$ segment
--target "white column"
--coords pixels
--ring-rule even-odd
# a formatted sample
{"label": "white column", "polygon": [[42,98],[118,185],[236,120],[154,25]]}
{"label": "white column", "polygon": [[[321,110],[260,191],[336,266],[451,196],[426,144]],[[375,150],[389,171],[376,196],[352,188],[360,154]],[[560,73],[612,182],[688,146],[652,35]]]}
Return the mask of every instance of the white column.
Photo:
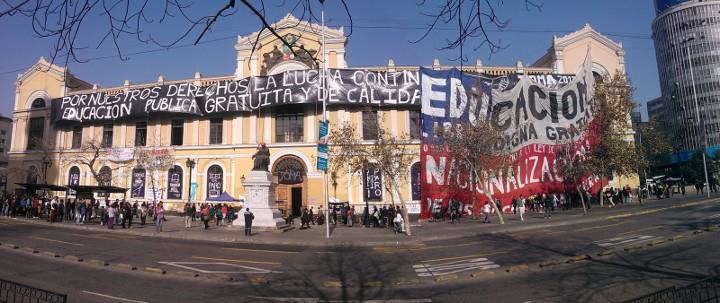
{"label": "white column", "polygon": [[242,144],[242,116],[237,116],[233,118],[232,123],[232,144]]}
{"label": "white column", "polygon": [[245,57],[243,56],[238,55],[236,58],[236,63],[235,79],[237,80],[241,79],[245,77],[244,72],[244,61]]}
{"label": "white column", "polygon": [[347,185],[347,190],[348,200],[350,204],[351,204],[355,203],[355,199],[354,199],[352,183],[353,175],[350,169],[349,167],[346,175]]}
{"label": "white column", "polygon": [[263,139],[266,144],[268,144],[272,142],[271,118],[269,113],[265,112],[263,116],[263,124],[264,122],[263,131]]}
{"label": "white column", "polygon": [[257,138],[256,140],[257,134],[257,114],[253,113],[251,113],[250,118],[249,140],[250,141],[248,142],[252,144],[257,143]]}
{"label": "white column", "polygon": [[337,113],[338,119],[337,123],[339,127],[342,127],[347,121],[348,123],[347,111],[346,111],[343,109],[338,109]]}
{"label": "white column", "polygon": [[236,161],[234,158],[231,162],[231,174],[232,174],[230,182],[230,190],[228,191],[231,196],[235,197],[235,180],[238,179],[234,177],[236,173]]}
{"label": "white column", "polygon": [[116,144],[120,147],[127,147],[127,124],[122,124],[124,125],[120,125],[120,140],[119,144]]}
{"label": "white column", "polygon": [[391,134],[393,137],[397,137],[398,135],[398,114],[397,110],[394,109],[390,111],[390,118],[391,130]]}
{"label": "white column", "polygon": [[26,117],[20,117],[16,133],[15,132],[14,136],[18,136],[18,144],[21,145],[17,147],[17,151],[23,151],[25,150],[27,145],[26,143],[27,135],[28,137],[27,130],[27,124],[28,118]]}
{"label": "white column", "polygon": [[199,121],[198,119],[194,119],[192,122],[192,129],[191,134],[195,134],[192,136],[191,144],[194,145],[199,145],[199,135],[200,137],[199,128]]}
{"label": "white column", "polygon": [[345,59],[345,51],[343,50],[336,50],[336,62],[337,68],[347,68],[347,65]]}
{"label": "white column", "polygon": [[56,145],[57,149],[64,149],[65,147],[64,142],[65,144],[65,138],[68,132],[59,130],[57,132]]}

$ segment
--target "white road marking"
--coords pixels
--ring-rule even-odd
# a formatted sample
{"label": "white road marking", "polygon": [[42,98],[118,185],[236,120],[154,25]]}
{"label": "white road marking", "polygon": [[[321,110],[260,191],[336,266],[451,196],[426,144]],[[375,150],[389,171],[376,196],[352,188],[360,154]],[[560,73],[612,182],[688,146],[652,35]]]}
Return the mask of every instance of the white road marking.
{"label": "white road marking", "polygon": [[95,292],[87,291],[83,290],[82,292],[88,294],[97,296],[105,298],[112,299],[118,301],[126,302],[141,303],[147,303],[149,302],[130,299],[119,297],[103,294]]}
{"label": "white road marking", "polygon": [[441,263],[427,263],[412,265],[415,271],[419,277],[426,277],[447,275],[470,270],[476,270],[474,269],[484,270],[501,267],[499,265],[485,258],[472,258],[468,259]]}
{"label": "white road marking", "polygon": [[[242,265],[226,263],[222,262],[158,262],[158,263],[194,271],[207,274],[260,274],[277,273],[281,273],[280,271],[276,271],[270,270],[254,267]],[[237,270],[219,271],[205,270],[196,267],[199,267],[203,265],[215,265],[226,266],[232,268],[241,269],[245,270]]]}
{"label": "white road marking", "polygon": [[716,214],[706,217],[708,218],[706,219],[715,219],[720,218],[720,213]]}
{"label": "white road marking", "polygon": [[611,247],[631,243],[638,243],[650,240],[656,238],[655,236],[643,235],[633,234],[619,237],[596,241],[594,243],[602,247]]}

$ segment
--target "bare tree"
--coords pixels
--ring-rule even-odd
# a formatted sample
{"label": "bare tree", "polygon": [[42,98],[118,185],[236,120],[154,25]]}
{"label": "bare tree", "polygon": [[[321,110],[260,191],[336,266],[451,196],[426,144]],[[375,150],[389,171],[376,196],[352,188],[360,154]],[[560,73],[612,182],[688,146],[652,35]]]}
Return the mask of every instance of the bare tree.
{"label": "bare tree", "polygon": [[351,172],[359,172],[371,165],[381,171],[383,175],[383,186],[390,195],[394,206],[396,194],[404,211],[403,214],[405,229],[408,235],[412,235],[407,206],[401,190],[401,184],[406,184],[410,166],[413,160],[413,153],[409,149],[407,135],[393,136],[381,127],[383,119],[378,119],[377,124],[372,130],[377,132],[377,139],[370,143],[364,143],[355,128],[348,123],[341,125],[330,133],[330,140],[331,147],[330,156],[332,173],[337,174],[349,168]]}
{"label": "bare tree", "polygon": [[[435,130],[438,141],[431,147],[440,152],[448,152],[452,155],[455,168],[461,173],[469,174],[472,202],[476,201],[478,187],[489,201],[498,216],[500,223],[505,224],[502,212],[495,203],[490,187],[494,178],[503,178],[513,173],[512,169],[514,161],[512,151],[508,148],[498,149],[495,144],[503,138],[503,133],[492,126],[488,120],[482,119],[476,119],[475,121],[460,123],[447,128],[439,127]],[[436,169],[445,169],[439,167]]]}
{"label": "bare tree", "polygon": [[[432,20],[421,37],[411,42],[416,43],[424,39],[440,25],[450,25],[458,28],[451,37],[445,39],[446,45],[440,50],[459,50],[459,55],[455,60],[461,64],[468,60],[464,56],[464,48],[466,43],[474,43],[473,49],[477,50],[483,47],[487,47],[492,55],[508,47],[501,39],[496,40],[490,35],[490,31],[506,29],[510,23],[510,19],[501,17],[497,11],[505,4],[505,1],[491,0],[451,0],[441,1],[439,6],[438,2],[421,0],[417,5],[422,6],[432,6],[430,13],[422,13]],[[536,9],[540,11],[544,3],[534,0],[523,0],[526,10]]]}
{"label": "bare tree", "polygon": [[[63,58],[66,66],[69,61],[87,62],[79,52],[93,44],[96,49],[110,43],[119,58],[126,60],[122,45],[128,38],[163,48],[173,47],[186,40],[192,41],[191,45],[196,45],[220,22],[243,11],[256,18],[260,25],[260,33],[269,32],[296,55],[295,49],[288,40],[279,33],[283,29],[274,27],[266,14],[273,9],[289,10],[303,21],[320,23],[319,11],[327,0],[302,0],[284,1],[277,5],[266,5],[265,0],[227,0],[214,3],[202,3],[198,5],[191,1],[175,0],[156,1],[144,0],[137,1],[127,0],[106,1],[88,0],[5,0],[0,3],[0,18],[18,15],[30,19],[33,32],[41,38],[54,39],[51,56],[53,63],[57,57]],[[473,43],[474,50],[487,46],[491,55],[507,47],[501,40],[492,38],[490,32],[506,29],[510,22],[509,18],[503,18],[498,12],[505,2],[497,0],[449,0],[440,2],[420,0],[417,5],[421,10],[430,7],[429,11],[420,13],[430,19],[425,32],[415,42],[423,40],[440,25],[452,25],[458,28],[447,40],[443,50],[460,49],[458,59],[461,63],[466,61],[463,52],[466,43]],[[336,0],[335,3],[349,19],[348,37],[352,34],[353,20],[348,0]],[[540,0],[523,0],[526,10],[541,9],[543,4]],[[87,26],[100,31],[101,35],[95,38],[86,30]],[[258,41],[253,42],[253,52],[257,49]]]}
{"label": "bare tree", "polygon": [[587,216],[587,210],[584,191],[581,183],[583,179],[593,175],[593,167],[587,163],[587,149],[573,140],[560,145],[556,152],[557,167],[563,178],[564,182],[572,184],[575,188],[580,198],[583,214]]}
{"label": "bare tree", "polygon": [[600,206],[604,203],[602,194],[603,178],[614,175],[623,176],[630,176],[637,173],[637,168],[643,161],[634,145],[631,133],[630,115],[633,105],[631,100],[633,90],[626,76],[622,72],[618,72],[612,76],[607,77],[606,81],[596,83],[593,105],[593,121],[589,127],[590,133],[594,135],[596,140],[588,154],[588,163],[596,175],[600,176],[601,190],[599,196]]}
{"label": "bare tree", "polygon": [[145,169],[150,176],[151,186],[153,193],[153,202],[157,204],[157,188],[156,175],[160,172],[164,172],[174,167],[174,158],[172,150],[169,148],[158,145],[148,147],[136,148],[134,155],[135,161],[138,167]]}
{"label": "bare tree", "polygon": [[[77,62],[86,62],[79,52],[87,48],[86,44],[94,44],[97,49],[110,42],[119,58],[126,60],[122,45],[128,38],[135,39],[140,42],[166,48],[172,47],[185,40],[192,40],[194,45],[200,43],[207,33],[220,21],[236,14],[241,9],[256,17],[261,25],[260,33],[268,31],[295,53],[294,47],[279,34],[280,28],[273,28],[267,17],[268,11],[276,6],[266,7],[265,0],[227,0],[214,3],[200,3],[196,5],[193,1],[173,0],[158,1],[142,0],[138,1],[126,0],[108,1],[86,0],[8,0],[0,2],[0,18],[20,15],[30,19],[33,32],[40,37],[54,39],[51,58],[53,62],[57,57],[64,58],[65,65],[71,60]],[[319,22],[319,6],[324,5],[325,0],[295,0],[290,12],[300,16],[301,20]],[[352,17],[346,0],[337,1],[350,19],[350,30],[348,35],[352,34]],[[101,31],[102,37],[92,38],[86,27]],[[286,3],[281,3],[278,7],[286,7]],[[257,40],[253,45],[254,52],[257,45]]]}

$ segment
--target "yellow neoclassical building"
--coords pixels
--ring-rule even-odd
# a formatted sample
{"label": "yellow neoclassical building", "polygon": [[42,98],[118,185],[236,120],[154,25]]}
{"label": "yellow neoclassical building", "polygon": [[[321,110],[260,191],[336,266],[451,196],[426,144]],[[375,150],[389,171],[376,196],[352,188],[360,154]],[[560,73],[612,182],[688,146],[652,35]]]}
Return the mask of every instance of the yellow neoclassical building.
{"label": "yellow neoclassical building", "polygon": [[[289,15],[273,25],[292,46],[293,51],[267,31],[238,37],[235,47],[237,53],[235,74],[222,77],[204,77],[198,72],[192,79],[170,80],[160,76],[155,83],[134,84],[126,80],[123,86],[103,88],[77,78],[65,68],[51,64],[42,58],[31,68],[17,77],[9,168],[5,171],[10,191],[17,189],[15,183],[44,183],[62,185],[98,185],[97,180],[88,167],[77,160],[87,153],[82,149],[89,141],[98,144],[103,152],[94,165],[95,170],[108,180],[107,184],[129,189],[125,196],[130,200],[152,200],[153,194],[176,208],[189,199],[200,202],[215,199],[224,192],[239,199],[244,199],[243,179],[253,167],[252,157],[259,143],[264,143],[271,149],[270,169],[278,183],[276,195],[279,206],[283,211],[298,214],[301,207],[324,205],[323,174],[316,167],[317,146],[319,122],[322,118],[322,105],[317,102],[294,104],[201,116],[175,115],[150,115],[98,121],[88,120],[77,123],[54,123],[58,113],[53,113],[51,102],[61,102],[59,98],[95,94],[114,95],[162,85],[190,83],[197,88],[207,88],[225,80],[232,81],[250,77],[281,74],[296,70],[318,69],[316,62],[327,62],[328,68],[354,71],[400,73],[411,78],[419,66],[396,66],[391,58],[386,65],[369,67],[348,67],[346,61],[346,46],[348,42],[342,28],[324,28],[326,48],[324,60],[313,60],[320,52],[320,25],[303,22]],[[562,37],[553,37],[551,46],[536,62],[527,66],[520,62],[510,67],[484,67],[479,59],[476,65],[464,66],[465,71],[495,76],[514,74],[533,77],[536,81],[550,85],[559,78],[551,76],[572,74],[581,66],[589,47],[593,60],[593,71],[599,75],[609,75],[617,70],[624,71],[624,52],[621,45],[586,26],[578,31]],[[410,212],[420,212],[419,176],[420,106],[376,107],[371,103],[364,105],[328,107],[330,129],[344,122],[355,126],[364,140],[373,141],[372,135],[362,129],[381,120],[392,135],[408,135],[409,143],[417,153],[415,162],[401,192],[408,203]],[[389,204],[390,199],[388,191],[370,194],[363,181],[363,174],[349,172],[330,176],[328,187],[330,200],[360,205],[371,199],[373,204]],[[139,169],[131,155],[137,148],[154,148],[155,152],[174,159],[174,168],[153,172]],[[436,59],[428,67],[435,69],[451,69]],[[112,110],[98,110],[95,115],[112,117]],[[152,192],[152,182],[160,192]],[[225,106],[217,102],[208,106]],[[123,197],[114,193],[111,199]],[[255,40],[259,47],[252,51]],[[62,197],[73,193],[57,193]]]}

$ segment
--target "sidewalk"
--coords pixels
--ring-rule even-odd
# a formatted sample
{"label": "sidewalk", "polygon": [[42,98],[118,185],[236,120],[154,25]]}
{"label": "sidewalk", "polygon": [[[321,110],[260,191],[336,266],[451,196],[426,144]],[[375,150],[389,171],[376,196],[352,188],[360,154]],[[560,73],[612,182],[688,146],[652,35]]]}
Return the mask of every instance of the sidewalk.
{"label": "sidewalk", "polygon": [[296,224],[295,229],[285,232],[254,232],[253,237],[245,237],[242,227],[220,226],[211,225],[211,229],[204,230],[200,221],[193,222],[193,228],[185,229],[182,217],[169,216],[162,233],[155,233],[155,226],[150,223],[141,228],[136,219],[132,229],[122,229],[120,225],[115,225],[115,230],[109,230],[98,223],[82,225],[71,223],[49,223],[43,220],[34,220],[0,217],[5,222],[19,221],[28,224],[101,232],[108,232],[153,237],[220,242],[306,246],[332,246],[336,245],[377,246],[411,245],[429,241],[454,239],[486,234],[521,231],[610,220],[661,211],[671,207],[687,207],[719,200],[719,198],[704,199],[692,197],[658,200],[654,199],[646,200],[643,206],[636,204],[620,204],[613,208],[602,208],[594,206],[586,217],[579,208],[567,211],[558,210],[553,213],[552,219],[543,219],[543,213],[526,213],[524,222],[519,221],[518,215],[504,214],[506,224],[499,225],[497,216],[492,217],[493,224],[482,224],[480,220],[463,219],[461,224],[450,224],[446,222],[411,223],[412,236],[394,234],[390,228],[373,228],[355,227],[351,228],[341,225],[330,225],[331,239],[326,238],[326,226],[313,225],[310,229],[300,230]]}

